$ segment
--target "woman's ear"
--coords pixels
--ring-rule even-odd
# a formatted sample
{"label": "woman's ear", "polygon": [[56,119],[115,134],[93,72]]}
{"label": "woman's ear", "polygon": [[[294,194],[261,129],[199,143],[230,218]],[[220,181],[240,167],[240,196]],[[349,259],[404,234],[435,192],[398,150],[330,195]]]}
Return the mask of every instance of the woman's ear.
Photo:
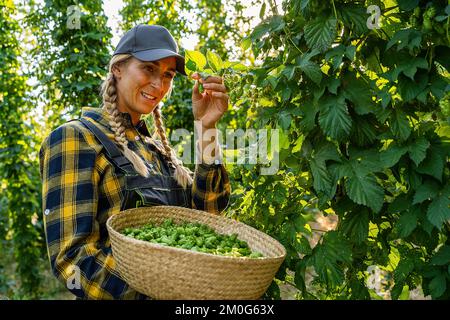
{"label": "woman's ear", "polygon": [[116,79],[120,79],[122,74],[122,68],[123,68],[122,64],[118,63],[117,63],[113,65],[111,70],[115,78]]}

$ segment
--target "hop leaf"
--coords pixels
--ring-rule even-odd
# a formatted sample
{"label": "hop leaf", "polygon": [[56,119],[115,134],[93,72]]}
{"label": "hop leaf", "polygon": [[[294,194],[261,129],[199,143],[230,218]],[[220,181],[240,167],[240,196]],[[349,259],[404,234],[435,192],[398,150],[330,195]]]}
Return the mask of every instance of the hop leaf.
{"label": "hop leaf", "polygon": [[313,49],[317,49],[322,52],[327,50],[331,45],[336,35],[336,26],[337,22],[335,18],[325,18],[321,17],[307,24],[304,29],[304,33],[307,44],[309,48]]}
{"label": "hop leaf", "polygon": [[193,66],[193,65],[190,61],[194,62],[196,66],[196,70],[191,70],[194,71],[202,71],[204,67],[205,67],[207,62],[206,58],[201,52],[197,51],[189,50],[185,50],[185,54],[187,61],[186,60],[186,65],[190,64],[189,65],[188,69],[189,68]]}
{"label": "hop leaf", "polygon": [[444,246],[442,246],[439,250],[433,257],[431,261],[432,264],[435,265],[449,265],[450,263],[450,246],[446,245]]}
{"label": "hop leaf", "polygon": [[439,229],[441,228],[444,222],[450,219],[450,199],[449,201],[450,193],[450,186],[448,186],[438,194],[440,195],[434,199],[429,206],[427,212],[427,217],[430,222]]}
{"label": "hop leaf", "polygon": [[329,97],[321,103],[319,121],[320,126],[325,134],[330,137],[338,141],[344,139],[350,132],[352,124],[352,119],[348,112],[347,106],[343,97],[337,98],[333,97]]}
{"label": "hop leaf", "polygon": [[380,211],[384,201],[384,194],[383,190],[376,180],[374,175],[362,176],[355,172],[355,174],[347,178],[345,185],[349,197],[356,203],[360,204],[365,205],[371,208],[376,212]]}
{"label": "hop leaf", "polygon": [[223,63],[221,57],[216,54],[210,51],[207,51],[207,59],[209,67],[216,73],[220,71],[222,69],[222,65]]}
{"label": "hop leaf", "polygon": [[330,231],[324,235],[323,243],[316,246],[313,253],[313,265],[321,281],[325,282],[330,287],[335,287],[341,284],[344,279],[344,274],[342,269],[339,265],[339,263],[351,263],[352,259],[352,251],[347,240],[335,231]]}

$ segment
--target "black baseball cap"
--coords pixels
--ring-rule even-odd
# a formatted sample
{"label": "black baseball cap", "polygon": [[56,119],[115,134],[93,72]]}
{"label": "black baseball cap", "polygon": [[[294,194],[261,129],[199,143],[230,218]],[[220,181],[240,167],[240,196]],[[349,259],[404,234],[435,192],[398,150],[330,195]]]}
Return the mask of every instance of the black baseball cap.
{"label": "black baseball cap", "polygon": [[185,69],[185,58],[178,53],[178,47],[176,42],[172,35],[165,27],[158,25],[153,25],[139,24],[124,34],[124,35],[120,40],[113,54],[113,56],[117,54],[130,54],[142,61],[154,61],[168,57],[176,57],[176,71],[186,76]]}

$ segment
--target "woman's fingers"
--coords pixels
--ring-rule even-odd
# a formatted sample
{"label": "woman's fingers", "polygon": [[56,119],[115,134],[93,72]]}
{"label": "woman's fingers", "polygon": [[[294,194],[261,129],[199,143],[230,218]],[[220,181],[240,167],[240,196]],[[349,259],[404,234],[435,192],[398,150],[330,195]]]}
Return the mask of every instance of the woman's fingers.
{"label": "woman's fingers", "polygon": [[210,76],[208,77],[204,80],[202,81],[205,83],[217,83],[222,84],[223,82],[222,77],[214,76]]}
{"label": "woman's fingers", "polygon": [[205,79],[201,79],[200,82],[205,84],[208,83],[215,83],[222,84],[223,82],[222,77],[218,76],[209,76]]}
{"label": "woman's fingers", "polygon": [[197,81],[196,80],[193,88],[193,95],[196,97],[201,96],[200,92],[199,91],[199,82]]}
{"label": "woman's fingers", "polygon": [[216,83],[212,83],[208,82],[209,83],[203,83],[203,87],[208,90],[211,90],[221,92],[226,92],[226,88],[225,85]]}
{"label": "woman's fingers", "polygon": [[216,98],[227,99],[230,97],[225,93],[221,92],[214,91],[216,92],[212,92],[212,96]]}
{"label": "woman's fingers", "polygon": [[211,94],[213,97],[224,98],[228,99],[227,90],[227,89],[223,83],[223,81],[222,77],[216,76],[209,76],[205,79],[201,78],[199,73],[196,72],[191,75],[192,78],[197,80],[195,85],[194,88],[194,94],[195,94],[199,95],[198,90],[198,82],[202,83],[204,89],[206,90],[207,94]]}

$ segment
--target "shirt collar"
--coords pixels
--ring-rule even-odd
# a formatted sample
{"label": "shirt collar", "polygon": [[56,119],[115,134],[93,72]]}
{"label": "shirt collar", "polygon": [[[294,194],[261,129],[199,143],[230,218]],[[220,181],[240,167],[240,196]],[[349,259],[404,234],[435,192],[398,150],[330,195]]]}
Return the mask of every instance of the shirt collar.
{"label": "shirt collar", "polygon": [[[82,110],[82,117],[86,117],[91,119],[97,122],[108,129],[108,130],[112,131],[111,127],[109,123],[110,119],[110,116],[108,112],[102,108],[84,107]],[[150,133],[146,124],[144,120],[140,120],[136,126],[134,127],[137,131],[145,136],[151,137]],[[133,128],[132,122],[130,114],[125,112],[121,112],[124,122],[125,127],[129,128]]]}

